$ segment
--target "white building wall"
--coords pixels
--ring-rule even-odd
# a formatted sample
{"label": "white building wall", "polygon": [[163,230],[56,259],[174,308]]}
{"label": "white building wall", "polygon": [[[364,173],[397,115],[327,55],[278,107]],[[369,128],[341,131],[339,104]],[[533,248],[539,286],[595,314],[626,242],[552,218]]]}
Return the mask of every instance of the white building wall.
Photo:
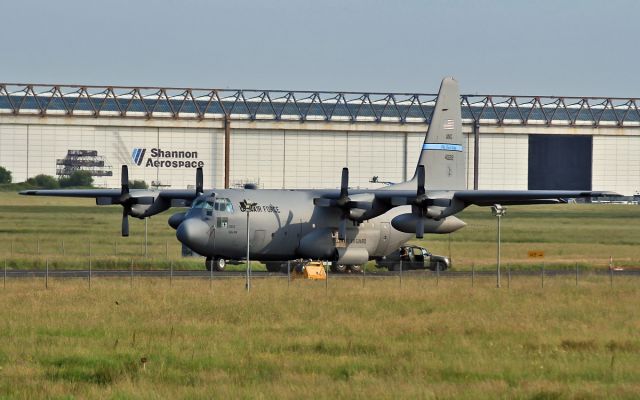
{"label": "white building wall", "polygon": [[[131,180],[143,180],[149,184],[155,181],[174,187],[181,188],[195,184],[195,168],[175,168],[147,166],[146,161],[151,155],[151,148],[159,148],[165,151],[184,151],[197,152],[197,158],[190,161],[203,161],[205,171],[205,185],[210,186],[221,186],[224,182],[224,136],[222,131],[198,129],[92,126],[44,125],[33,124],[27,125],[8,124],[0,126],[0,165],[12,171],[14,182],[21,182],[31,177],[41,174],[56,176],[56,160],[65,158],[69,150],[94,150],[105,160],[105,167],[99,169],[111,171],[112,176],[94,177],[94,185],[101,187],[118,187],[120,183],[120,166],[124,164],[129,165],[129,176]],[[146,148],[143,163],[139,166],[133,162],[131,155],[134,148]]]}
{"label": "white building wall", "polygon": [[28,125],[4,125],[0,124],[0,166],[1,166],[11,171],[13,182],[21,182],[25,181],[28,175]]}
{"label": "white building wall", "polygon": [[341,169],[347,165],[347,132],[334,131],[328,132],[293,130],[285,132],[285,150],[284,187],[289,188],[332,188],[339,187],[340,183]]}
{"label": "white building wall", "polygon": [[624,137],[616,136],[593,136],[593,145],[592,184],[592,190],[605,190],[614,191],[626,195],[631,195],[640,192],[640,136],[628,136]]}
{"label": "white building wall", "polygon": [[[528,186],[528,135],[491,134],[483,133],[479,139],[479,160],[478,183],[479,189],[500,189],[527,190]],[[467,167],[473,169],[473,163]]]}
{"label": "white building wall", "polygon": [[[230,184],[259,181],[262,188],[335,188],[339,186],[341,168],[349,166],[351,187],[378,187],[368,181],[375,175],[382,181],[400,182],[413,176],[427,126],[379,124],[364,124],[270,122],[232,121]],[[112,168],[113,177],[95,179],[97,186],[119,187],[120,164],[130,165],[130,179],[142,179],[149,183],[156,180],[175,188],[183,188],[194,184],[196,170],[188,168],[178,169],[135,166],[130,156],[134,147],[151,149],[198,151],[198,159],[205,163],[205,186],[222,187],[224,183],[224,132],[221,121],[208,121],[84,118],[76,117],[0,116],[0,165],[12,171],[15,183],[41,173],[55,176],[56,160],[65,157],[68,150],[96,150]],[[563,127],[483,126],[480,135],[479,189],[527,189],[528,171],[528,133],[568,134],[585,132],[583,128]],[[640,129],[604,127],[589,130],[593,136],[593,190],[613,190],[628,195],[640,190]],[[466,131],[467,187],[473,188],[473,136]]]}

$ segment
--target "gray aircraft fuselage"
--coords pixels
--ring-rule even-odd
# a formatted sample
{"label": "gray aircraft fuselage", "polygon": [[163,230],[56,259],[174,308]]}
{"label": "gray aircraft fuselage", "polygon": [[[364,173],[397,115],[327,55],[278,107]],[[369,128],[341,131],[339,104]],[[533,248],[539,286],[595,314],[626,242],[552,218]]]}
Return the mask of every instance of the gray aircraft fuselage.
{"label": "gray aircraft fuselage", "polygon": [[[410,212],[410,206],[395,207],[381,215],[358,224],[348,222],[346,240],[338,240],[337,226],[341,212],[335,208],[314,206],[313,199],[322,195],[322,191],[300,190],[249,190],[227,189],[204,195],[194,200],[193,205],[184,216],[177,214],[177,236],[180,241],[201,255],[218,258],[236,259],[245,258],[247,249],[247,207],[243,205],[246,199],[256,204],[249,211],[249,239],[250,257],[259,261],[284,260],[299,258],[339,259],[346,263],[360,263],[372,258],[385,256],[413,237],[412,233],[401,232],[391,227],[391,220],[401,214]],[[465,224],[455,218],[448,223],[460,222],[460,228]],[[226,200],[231,203],[231,207],[223,205]]]}

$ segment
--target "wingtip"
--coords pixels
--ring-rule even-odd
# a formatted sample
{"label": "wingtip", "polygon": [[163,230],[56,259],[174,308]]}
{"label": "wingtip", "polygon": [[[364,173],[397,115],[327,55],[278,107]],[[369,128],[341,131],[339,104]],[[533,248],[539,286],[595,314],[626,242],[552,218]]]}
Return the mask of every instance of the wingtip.
{"label": "wingtip", "polygon": [[34,190],[25,190],[18,193],[21,195],[35,195],[37,194],[36,192],[38,191]]}

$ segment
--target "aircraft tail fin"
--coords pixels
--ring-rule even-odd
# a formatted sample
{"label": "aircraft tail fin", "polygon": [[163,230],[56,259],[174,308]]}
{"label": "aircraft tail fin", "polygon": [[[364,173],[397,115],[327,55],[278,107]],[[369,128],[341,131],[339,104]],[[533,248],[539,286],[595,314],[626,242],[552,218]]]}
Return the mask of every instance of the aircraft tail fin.
{"label": "aircraft tail fin", "polygon": [[452,78],[448,77],[442,81],[430,123],[425,138],[413,178],[409,182],[414,183],[417,178],[417,169],[422,164],[425,169],[425,182],[428,189],[443,190],[453,190],[466,189],[466,163],[464,147],[459,89],[457,81]]}

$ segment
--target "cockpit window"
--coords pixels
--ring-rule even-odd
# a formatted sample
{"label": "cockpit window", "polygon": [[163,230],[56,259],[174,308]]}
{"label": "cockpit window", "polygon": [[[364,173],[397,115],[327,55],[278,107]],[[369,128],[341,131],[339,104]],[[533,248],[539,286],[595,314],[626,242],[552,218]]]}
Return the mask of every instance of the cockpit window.
{"label": "cockpit window", "polygon": [[206,199],[206,200],[201,198],[196,200],[193,205],[192,208],[198,209],[213,210],[214,206],[214,202],[210,199]]}
{"label": "cockpit window", "polygon": [[214,207],[216,211],[221,211],[225,212],[232,213],[235,211],[231,202],[228,198],[217,198],[215,201],[215,205]]}

